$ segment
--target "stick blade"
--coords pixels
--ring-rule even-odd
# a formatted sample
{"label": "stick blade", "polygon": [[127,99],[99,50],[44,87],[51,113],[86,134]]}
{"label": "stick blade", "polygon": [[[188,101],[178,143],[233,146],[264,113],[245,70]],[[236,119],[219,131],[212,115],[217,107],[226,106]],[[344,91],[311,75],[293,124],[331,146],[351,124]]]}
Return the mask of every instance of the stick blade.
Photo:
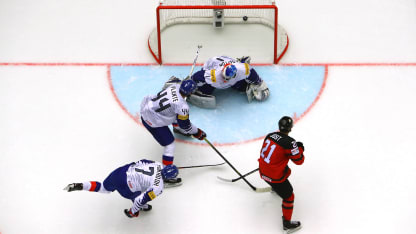
{"label": "stick blade", "polygon": [[221,176],[217,176],[218,179],[226,182],[233,182],[232,179],[228,179],[220,177]]}
{"label": "stick blade", "polygon": [[266,187],[262,188],[256,188],[255,192],[259,193],[270,192],[272,191],[272,188],[270,187]]}

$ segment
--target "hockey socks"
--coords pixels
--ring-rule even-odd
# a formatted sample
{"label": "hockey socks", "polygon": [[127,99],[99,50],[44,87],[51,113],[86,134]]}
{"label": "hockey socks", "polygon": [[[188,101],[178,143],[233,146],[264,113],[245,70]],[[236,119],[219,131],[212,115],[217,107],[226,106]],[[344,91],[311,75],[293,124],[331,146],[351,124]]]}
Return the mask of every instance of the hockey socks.
{"label": "hockey socks", "polygon": [[109,193],[111,191],[107,191],[104,187],[101,182],[95,181],[90,181],[86,182],[83,182],[83,190],[93,192]]}
{"label": "hockey socks", "polygon": [[172,156],[164,155],[162,157],[164,167],[165,166],[174,164],[173,163],[173,161],[174,157]]}
{"label": "hockey socks", "polygon": [[292,193],[290,197],[285,199],[283,199],[282,204],[282,210],[283,216],[285,220],[289,220],[290,221],[292,216],[294,204],[294,194]]}

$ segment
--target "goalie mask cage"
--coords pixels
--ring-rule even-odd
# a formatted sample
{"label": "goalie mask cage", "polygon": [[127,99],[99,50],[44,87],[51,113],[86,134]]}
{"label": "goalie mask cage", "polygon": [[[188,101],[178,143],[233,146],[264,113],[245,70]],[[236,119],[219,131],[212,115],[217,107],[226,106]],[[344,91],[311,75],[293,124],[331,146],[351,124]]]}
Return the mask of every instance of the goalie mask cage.
{"label": "goalie mask cage", "polygon": [[272,29],[274,37],[273,61],[276,65],[286,51],[288,46],[288,37],[286,32],[282,27],[278,25],[278,9],[273,0],[161,0],[159,5],[156,10],[157,26],[151,33],[148,40],[148,46],[151,53],[155,59],[159,64],[163,64],[162,55],[162,33],[165,29],[174,25],[183,24],[212,24],[216,30],[220,30],[230,24],[262,24]]}

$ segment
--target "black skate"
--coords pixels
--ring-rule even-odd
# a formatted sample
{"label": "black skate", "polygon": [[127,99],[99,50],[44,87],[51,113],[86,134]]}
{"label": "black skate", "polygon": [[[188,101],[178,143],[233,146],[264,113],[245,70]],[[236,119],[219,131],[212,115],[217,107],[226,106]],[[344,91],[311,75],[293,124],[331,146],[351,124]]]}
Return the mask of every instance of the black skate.
{"label": "black skate", "polygon": [[69,192],[81,190],[83,190],[83,184],[81,183],[71,183],[73,184],[69,184],[63,189],[66,190]]}
{"label": "black skate", "polygon": [[292,233],[300,229],[301,227],[301,222],[297,221],[289,221],[284,219],[284,217],[282,217],[283,223],[283,227],[284,233]]}
{"label": "black skate", "polygon": [[145,204],[144,206],[140,208],[140,211],[150,211],[152,208],[153,207],[149,204]]}
{"label": "black skate", "polygon": [[173,128],[173,132],[176,134],[179,134],[187,137],[191,137],[191,134],[183,133],[179,130],[175,128]]}
{"label": "black skate", "polygon": [[182,181],[181,178],[172,178],[170,179],[165,179],[164,182],[164,188],[167,188],[174,187],[182,185]]}

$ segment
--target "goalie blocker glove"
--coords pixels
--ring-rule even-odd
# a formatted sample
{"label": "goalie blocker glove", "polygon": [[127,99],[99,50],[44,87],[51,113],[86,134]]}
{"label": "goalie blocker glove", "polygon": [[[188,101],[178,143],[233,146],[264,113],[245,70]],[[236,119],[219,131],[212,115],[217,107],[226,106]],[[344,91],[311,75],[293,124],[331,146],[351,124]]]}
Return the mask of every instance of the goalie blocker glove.
{"label": "goalie blocker glove", "polygon": [[207,136],[205,132],[198,128],[198,132],[194,134],[193,133],[193,137],[197,138],[199,140],[204,140]]}

